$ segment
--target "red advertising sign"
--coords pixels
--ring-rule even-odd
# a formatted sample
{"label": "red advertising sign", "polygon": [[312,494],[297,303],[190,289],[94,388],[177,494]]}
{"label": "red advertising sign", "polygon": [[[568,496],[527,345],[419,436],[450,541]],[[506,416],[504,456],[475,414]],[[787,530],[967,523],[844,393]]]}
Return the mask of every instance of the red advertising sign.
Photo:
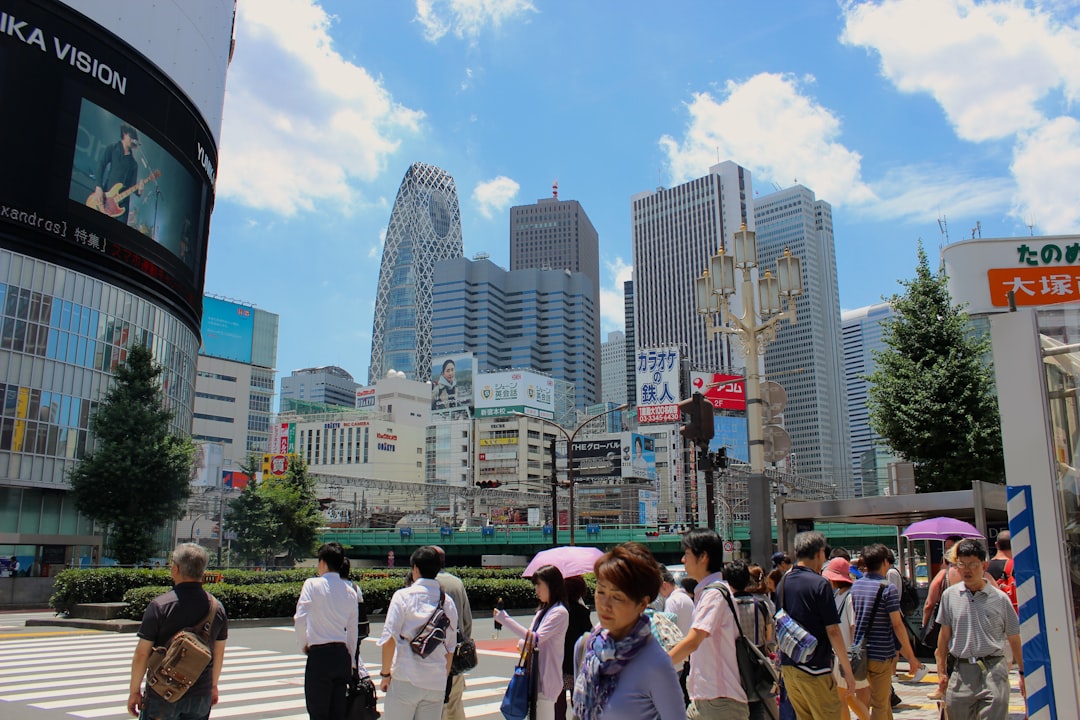
{"label": "red advertising sign", "polygon": [[712,403],[715,408],[724,410],[745,411],[746,407],[745,386],[745,378],[741,375],[691,372],[691,384],[694,391],[699,392]]}
{"label": "red advertising sign", "polygon": [[284,475],[288,469],[288,459],[286,455],[272,455],[270,462],[270,470],[271,474],[278,476]]}

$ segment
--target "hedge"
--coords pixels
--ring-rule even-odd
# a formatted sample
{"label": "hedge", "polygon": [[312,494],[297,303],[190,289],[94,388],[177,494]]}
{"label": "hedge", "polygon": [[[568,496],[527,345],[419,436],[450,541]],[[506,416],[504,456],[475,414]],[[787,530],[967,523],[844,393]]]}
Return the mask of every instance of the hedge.
{"label": "hedge", "polygon": [[[171,588],[171,577],[166,569],[103,568],[87,570],[66,570],[57,575],[49,605],[58,612],[70,612],[78,603],[128,602],[123,616],[139,620],[150,600]],[[231,618],[283,617],[292,615],[304,580],[315,575],[310,568],[279,571],[221,570],[222,581],[206,585],[221,601]],[[520,570],[489,570],[474,568],[448,568],[449,572],[461,577],[474,612],[491,610],[501,596],[507,609],[530,608],[538,602],[531,582],[520,577]],[[384,611],[393,593],[403,586],[405,570],[399,569],[374,570],[354,570],[350,577],[361,586],[367,608],[372,612]]]}

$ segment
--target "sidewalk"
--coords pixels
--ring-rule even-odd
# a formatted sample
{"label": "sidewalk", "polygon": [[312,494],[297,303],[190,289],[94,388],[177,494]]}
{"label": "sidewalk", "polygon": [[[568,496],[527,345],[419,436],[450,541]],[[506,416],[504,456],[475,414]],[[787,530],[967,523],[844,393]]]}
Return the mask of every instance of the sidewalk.
{"label": "sidewalk", "polygon": [[[940,716],[936,701],[927,698],[934,691],[938,682],[935,663],[930,662],[926,663],[930,670],[921,683],[914,683],[911,676],[906,673],[907,662],[902,660],[898,665],[905,670],[899,674],[893,684],[894,689],[904,702],[892,709],[895,720],[938,720]],[[1023,699],[1019,691],[1019,677],[1015,670],[1010,675],[1012,691],[1010,702],[1009,720],[1024,720],[1026,716]]]}

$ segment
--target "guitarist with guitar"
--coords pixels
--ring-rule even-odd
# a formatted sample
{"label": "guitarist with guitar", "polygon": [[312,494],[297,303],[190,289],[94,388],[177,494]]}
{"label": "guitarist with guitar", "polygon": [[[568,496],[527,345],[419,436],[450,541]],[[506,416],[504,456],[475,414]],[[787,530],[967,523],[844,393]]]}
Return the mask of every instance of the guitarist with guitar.
{"label": "guitarist with guitar", "polygon": [[119,219],[128,211],[129,197],[132,192],[141,195],[145,184],[155,179],[160,175],[160,171],[156,171],[146,178],[138,180],[138,171],[133,152],[139,144],[138,132],[127,123],[120,125],[121,139],[107,148],[103,153],[97,167],[98,185],[87,200],[87,205],[111,217]]}

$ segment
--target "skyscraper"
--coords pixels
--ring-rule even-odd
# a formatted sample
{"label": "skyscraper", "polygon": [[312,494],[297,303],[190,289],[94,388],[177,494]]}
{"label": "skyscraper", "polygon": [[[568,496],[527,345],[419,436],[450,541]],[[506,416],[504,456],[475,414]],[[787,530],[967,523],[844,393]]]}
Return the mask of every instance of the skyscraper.
{"label": "skyscraper", "polygon": [[864,458],[877,450],[889,450],[882,446],[882,438],[871,429],[867,404],[869,382],[863,378],[875,370],[874,352],[888,349],[882,340],[882,321],[892,317],[892,307],[888,302],[842,312],[842,329],[845,385],[850,425],[851,451],[851,465],[853,473],[853,495],[857,497],[882,494],[881,489],[887,486],[887,477],[881,474],[886,468],[880,467],[881,463],[873,462],[871,467],[864,467]]}
{"label": "skyscraper", "polygon": [[[598,234],[580,203],[575,200],[558,200],[556,183],[554,197],[539,199],[536,204],[511,207],[510,213],[510,271],[531,269],[552,270],[565,270],[583,273],[591,282],[590,300],[596,309],[587,328],[589,336],[589,350],[594,357],[600,357],[599,278],[599,247]],[[578,401],[596,402],[601,395],[601,379],[598,372],[595,387],[577,387]]]}
{"label": "skyscraper", "polygon": [[459,205],[453,178],[442,169],[423,163],[414,163],[407,171],[400,186],[390,218],[379,275],[373,327],[372,350],[368,382],[373,383],[392,369],[402,372],[410,379],[427,379],[431,361],[432,280],[436,261],[463,257],[463,246]]}
{"label": "skyscraper", "polygon": [[[705,371],[742,368],[746,364],[741,351],[725,336],[709,337],[706,324],[696,312],[695,279],[708,267],[709,257],[745,223],[753,228],[751,172],[729,161],[710,167],[709,174],[669,189],[662,188],[637,194],[632,199],[632,232],[634,279],[634,328],[636,349],[679,346],[694,369]],[[741,313],[741,303],[736,295],[731,308],[737,314]]]}
{"label": "skyscraper", "polygon": [[797,323],[778,323],[776,340],[767,347],[764,359],[766,377],[785,387],[788,399],[784,412],[784,424],[791,438],[793,461],[790,468],[799,475],[828,484],[836,483],[839,496],[851,497],[849,419],[845,400],[844,367],[841,355],[840,310],[831,209],[827,202],[817,200],[813,191],[799,185],[754,200],[754,214],[758,247],[758,266],[761,271],[776,267],[776,260],[789,248],[792,254],[802,258],[804,292],[796,299]]}
{"label": "skyscraper", "polygon": [[577,407],[583,408],[600,401],[596,395],[582,396],[582,392],[596,391],[600,370],[598,356],[590,352],[592,340],[586,329],[593,326],[598,309],[590,298],[591,280],[581,273],[558,270],[529,270],[506,271],[482,256],[474,260],[462,258],[438,263],[435,269],[433,295],[435,306],[432,322],[431,347],[434,358],[465,351],[475,353],[477,373],[506,369],[532,369],[575,385]]}
{"label": "skyscraper", "polygon": [[608,333],[608,339],[601,344],[601,374],[603,391],[601,398],[602,402],[620,405],[629,402],[626,390],[626,335],[620,331],[613,331]]}

